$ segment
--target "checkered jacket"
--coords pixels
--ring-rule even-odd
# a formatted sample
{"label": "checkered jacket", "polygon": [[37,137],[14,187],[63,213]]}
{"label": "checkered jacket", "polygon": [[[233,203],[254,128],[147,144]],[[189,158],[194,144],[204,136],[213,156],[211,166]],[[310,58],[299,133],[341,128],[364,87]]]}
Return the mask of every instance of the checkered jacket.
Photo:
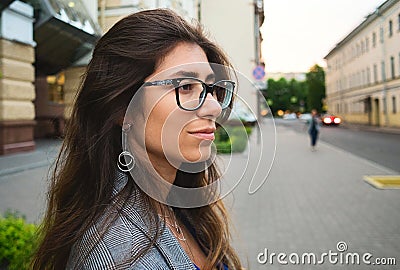
{"label": "checkered jacket", "polygon": [[[126,269],[137,270],[141,269],[145,270],[170,269],[196,269],[190,259],[186,254],[175,237],[167,227],[163,230],[158,240],[147,253],[134,262],[130,259],[137,255],[139,250],[148,245],[150,233],[145,221],[145,204],[143,200],[140,196],[136,196],[134,201],[126,203],[109,228],[101,238],[101,233],[105,218],[110,215],[112,210],[107,210],[99,221],[87,230],[81,239],[72,247],[69,259],[67,263],[66,269],[70,270],[85,270],[104,269],[113,270]],[[119,171],[114,192],[115,193],[120,191],[127,181],[127,176]]]}

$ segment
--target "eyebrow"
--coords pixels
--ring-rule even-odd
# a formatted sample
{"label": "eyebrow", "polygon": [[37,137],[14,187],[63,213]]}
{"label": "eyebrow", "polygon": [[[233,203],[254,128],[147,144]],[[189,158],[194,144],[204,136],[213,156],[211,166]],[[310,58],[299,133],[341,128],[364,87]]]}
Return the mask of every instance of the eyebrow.
{"label": "eyebrow", "polygon": [[[177,72],[171,75],[176,76],[190,77],[197,78],[199,77],[199,73],[198,72],[188,71],[184,71],[182,70]],[[211,74],[208,74],[205,80],[207,81],[215,79],[215,77],[214,73],[209,73]]]}

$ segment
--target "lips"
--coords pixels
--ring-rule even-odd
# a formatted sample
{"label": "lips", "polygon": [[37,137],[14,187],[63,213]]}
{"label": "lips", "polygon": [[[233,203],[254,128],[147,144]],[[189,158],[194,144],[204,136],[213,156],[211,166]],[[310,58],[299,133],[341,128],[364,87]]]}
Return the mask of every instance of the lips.
{"label": "lips", "polygon": [[215,128],[211,127],[207,128],[206,128],[195,130],[196,131],[191,131],[188,133],[200,139],[207,140],[214,140],[215,138],[214,134],[215,130]]}

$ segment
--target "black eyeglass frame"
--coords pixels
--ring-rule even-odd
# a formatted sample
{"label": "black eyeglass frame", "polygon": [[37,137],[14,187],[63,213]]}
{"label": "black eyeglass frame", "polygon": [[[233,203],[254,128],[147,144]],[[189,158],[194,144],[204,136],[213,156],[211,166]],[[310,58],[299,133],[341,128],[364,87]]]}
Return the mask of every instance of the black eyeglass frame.
{"label": "black eyeglass frame", "polygon": [[[204,103],[207,95],[209,92],[212,96],[214,91],[213,87],[222,82],[228,82],[233,85],[232,90],[226,90],[231,92],[230,98],[228,103],[223,106],[221,105],[222,110],[227,109],[230,104],[232,100],[233,94],[235,87],[235,82],[228,80],[220,80],[212,84],[207,84],[201,80],[197,78],[191,77],[181,77],[183,78],[178,78],[162,80],[149,82],[145,82],[142,86],[164,86],[173,85],[175,90],[176,98],[177,105],[182,109],[188,111],[193,111],[198,110]],[[189,109],[182,106],[179,99],[179,92],[178,87],[179,89],[181,80],[189,79],[197,81],[202,84],[203,90],[200,95],[201,100],[196,108]]]}

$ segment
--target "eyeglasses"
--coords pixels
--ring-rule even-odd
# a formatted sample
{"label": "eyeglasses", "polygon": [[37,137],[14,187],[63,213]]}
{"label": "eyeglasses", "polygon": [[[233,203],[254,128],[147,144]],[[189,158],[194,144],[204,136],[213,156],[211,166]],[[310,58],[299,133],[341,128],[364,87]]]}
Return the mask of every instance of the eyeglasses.
{"label": "eyeglasses", "polygon": [[195,78],[188,77],[184,78],[180,78],[161,80],[162,81],[145,82],[143,86],[167,86],[172,85],[175,89],[177,105],[182,109],[188,111],[194,111],[200,108],[204,104],[207,94],[210,93],[219,103],[222,109],[226,109],[230,104],[232,99],[233,93],[235,86],[235,82],[228,80],[221,80],[216,82],[212,84],[207,84],[199,79]]}

